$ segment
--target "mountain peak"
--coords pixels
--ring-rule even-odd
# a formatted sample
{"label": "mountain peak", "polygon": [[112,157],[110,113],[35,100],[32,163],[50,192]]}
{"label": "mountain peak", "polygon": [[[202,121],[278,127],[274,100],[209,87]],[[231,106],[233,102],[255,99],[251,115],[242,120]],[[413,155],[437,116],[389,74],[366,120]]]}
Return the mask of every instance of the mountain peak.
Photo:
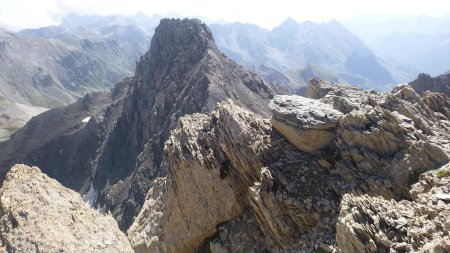
{"label": "mountain peak", "polygon": [[166,60],[175,57],[180,54],[188,52],[193,55],[201,56],[200,52],[204,52],[207,48],[215,48],[214,40],[211,32],[205,23],[197,19],[171,19],[165,18],[160,21],[160,23],[156,29],[151,43],[150,52],[151,56]]}
{"label": "mountain peak", "polygon": [[290,17],[289,16],[286,20],[281,23],[279,27],[296,27],[298,26],[298,22],[292,18]]}

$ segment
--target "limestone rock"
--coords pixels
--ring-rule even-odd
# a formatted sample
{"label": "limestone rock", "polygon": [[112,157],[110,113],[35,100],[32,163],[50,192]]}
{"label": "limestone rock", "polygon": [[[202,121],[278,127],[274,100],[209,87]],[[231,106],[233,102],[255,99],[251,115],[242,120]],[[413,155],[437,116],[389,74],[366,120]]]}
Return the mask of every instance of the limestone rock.
{"label": "limestone rock", "polygon": [[320,99],[327,95],[332,89],[333,91],[332,84],[327,81],[323,80],[315,79],[311,79],[308,83],[306,97],[314,99]]}
{"label": "limestone rock", "polygon": [[[437,199],[432,192],[438,192],[442,195],[449,190],[447,186],[450,182],[450,178],[438,179],[431,173],[426,173],[412,189],[418,197],[414,201],[400,200],[402,201],[388,200],[378,197],[372,197],[365,195],[345,194],[341,202],[341,208],[336,234],[338,246],[345,252],[390,252],[394,250],[402,252],[448,252],[450,248],[449,230],[445,225],[450,213],[450,203],[441,201],[433,202]],[[430,186],[424,189],[423,185]]]}
{"label": "limestone rock", "polygon": [[330,105],[322,103],[319,101],[299,96],[292,96],[283,95],[274,97],[269,107],[273,114],[271,122],[273,126],[298,148],[303,151],[312,153],[325,148],[330,145],[331,141],[335,135],[334,131],[337,127],[338,122],[343,114],[336,110]]}
{"label": "limestone rock", "polygon": [[24,165],[16,165],[8,173],[0,191],[1,208],[0,235],[3,247],[9,252],[134,252],[125,236],[119,229],[116,222],[111,216],[100,213],[90,208],[84,203],[79,194],[63,187],[60,183],[44,174],[36,167],[28,167]]}

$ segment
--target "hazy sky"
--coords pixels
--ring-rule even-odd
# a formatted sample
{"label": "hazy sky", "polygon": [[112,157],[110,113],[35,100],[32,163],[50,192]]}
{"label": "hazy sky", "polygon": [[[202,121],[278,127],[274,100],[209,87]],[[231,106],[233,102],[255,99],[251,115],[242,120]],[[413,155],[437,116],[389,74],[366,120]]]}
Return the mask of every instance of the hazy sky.
{"label": "hazy sky", "polygon": [[328,21],[333,18],[341,20],[355,19],[360,20],[369,20],[384,18],[414,16],[418,15],[441,16],[450,14],[450,0],[444,0],[310,0],[276,0],[272,1],[258,0],[132,0],[0,0],[0,24],[18,29],[46,26],[60,23],[62,17],[71,12],[79,14],[99,14],[103,15],[114,14],[134,14],[140,11],[148,15],[158,14],[169,15],[174,13],[184,16],[201,16],[213,20],[237,21],[257,24],[269,28],[276,26],[289,16],[299,21],[310,20],[317,22]]}

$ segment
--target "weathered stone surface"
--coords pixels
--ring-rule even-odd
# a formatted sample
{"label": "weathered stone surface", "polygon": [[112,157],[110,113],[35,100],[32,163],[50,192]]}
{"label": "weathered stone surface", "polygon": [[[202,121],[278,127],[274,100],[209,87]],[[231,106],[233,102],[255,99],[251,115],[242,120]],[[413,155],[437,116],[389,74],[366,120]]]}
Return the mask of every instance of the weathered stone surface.
{"label": "weathered stone surface", "polygon": [[[370,92],[353,87],[337,85],[332,86],[322,82],[311,82],[309,86],[314,86],[315,92],[322,95],[321,102],[329,104],[344,114],[340,119],[338,123],[335,146],[339,151],[340,159],[335,160],[336,174],[340,175],[352,188],[356,187],[365,192],[369,192],[389,198],[408,195],[409,185],[416,180],[419,175],[427,170],[434,169],[448,162],[448,143],[444,140],[449,138],[450,127],[447,120],[440,120],[436,114],[426,106],[413,90],[407,86],[397,90],[395,94]],[[422,154],[417,156],[412,154]],[[383,183],[388,180],[388,184]]]}
{"label": "weathered stone surface", "polygon": [[[166,186],[163,195],[160,200],[154,197],[154,192],[150,191],[145,205],[136,220],[139,225],[133,225],[128,232],[130,240],[135,248],[147,248],[147,252],[157,251],[172,252],[191,252],[200,247],[204,239],[212,235],[216,230],[216,225],[230,220],[243,212],[246,191],[252,179],[262,166],[260,159],[261,153],[268,142],[267,138],[270,130],[269,123],[246,110],[239,108],[230,101],[219,104],[218,111],[210,116],[199,114],[180,118],[179,125],[172,133],[165,147],[167,170]],[[157,240],[151,240],[143,241],[138,238],[144,233],[149,238],[160,238]],[[146,204],[150,201],[163,202],[163,207]],[[151,215],[161,210],[162,215]],[[155,226],[161,228],[157,230],[150,229]]]}
{"label": "weathered stone surface", "polygon": [[274,97],[269,106],[273,114],[271,124],[293,144],[298,148],[303,151],[312,153],[325,148],[331,144],[331,141],[334,137],[338,122],[343,115],[342,113],[336,110],[330,105],[322,103],[319,101],[299,96],[292,96],[283,95]]}
{"label": "weathered stone surface", "polygon": [[[271,106],[274,113],[272,122],[281,121],[295,129],[326,129],[334,134],[327,148],[308,153],[294,145],[289,135],[267,121],[229,102],[220,104],[217,111],[209,116],[197,114],[182,118],[166,144],[165,163],[168,169],[162,200],[163,205],[146,204],[137,220],[139,224],[129,231],[135,249],[145,249],[139,252],[150,252],[156,249],[167,252],[188,252],[207,248],[216,252],[293,252],[297,251],[362,252],[399,252],[415,249],[441,250],[447,239],[437,235],[447,233],[438,227],[429,238],[418,229],[406,230],[420,235],[422,242],[414,243],[401,233],[408,222],[419,220],[427,205],[447,205],[448,188],[440,188],[427,196],[421,196],[422,192],[439,185],[436,181],[423,179],[420,174],[434,172],[449,161],[449,122],[437,114],[407,86],[393,94],[370,92],[348,86],[333,85],[323,82],[312,83],[315,96],[321,97],[319,101],[293,96],[276,96]],[[439,226],[434,211],[430,211],[429,217],[422,220],[430,226]],[[151,191],[146,202],[155,204],[157,199]],[[333,112],[336,117],[325,117],[324,111]],[[431,201],[419,202],[420,197]],[[389,229],[383,226],[384,222],[390,224]],[[442,220],[445,229],[447,220]],[[151,240],[141,238],[160,238]],[[337,222],[339,212],[341,220]],[[174,238],[173,234],[182,235]]]}
{"label": "weathered stone surface", "polygon": [[[296,148],[277,135],[273,136],[269,121],[235,105],[230,101],[218,104],[218,111],[209,116],[198,114],[181,118],[179,124],[166,143],[165,154],[167,169],[166,183],[163,198],[164,208],[149,204],[157,200],[150,191],[145,205],[128,234],[135,250],[145,248],[142,252],[151,252],[156,249],[167,252],[191,252],[197,249],[204,243],[204,239],[213,235],[217,230],[218,225],[226,223],[223,228],[230,232],[208,244],[211,249],[220,251],[224,247],[232,252],[240,252],[248,246],[249,251],[253,245],[260,249],[269,248],[274,251],[300,247],[299,240],[304,236],[305,247],[312,249],[315,244],[323,242],[324,236],[306,242],[306,234],[297,233],[313,227],[314,234],[322,233],[332,240],[331,228],[319,221],[324,220],[331,222],[330,213],[332,217],[338,213],[331,207],[331,200],[335,201],[333,194],[326,193],[320,166],[312,163],[310,155],[299,153]],[[321,196],[322,202],[317,205],[323,211],[319,214],[306,206],[312,202],[314,196]],[[288,161],[292,159],[300,161],[295,164],[278,167],[277,163]],[[299,174],[293,169],[297,166],[305,166],[305,171]],[[305,175],[312,176],[308,182],[300,180]],[[159,240],[146,240],[141,238],[159,238]],[[279,185],[287,178],[291,181]],[[295,189],[305,188],[301,193]],[[163,215],[153,215],[161,211]],[[286,191],[289,184],[291,191]],[[249,215],[257,218],[248,219]],[[250,237],[243,237],[244,232]]]}
{"label": "weathered stone surface", "polygon": [[448,186],[450,182],[450,178],[437,178],[434,170],[423,175],[417,184],[413,185],[411,191],[415,197],[413,201],[401,200],[402,201],[388,200],[378,197],[372,197],[364,195],[345,194],[341,202],[341,208],[336,234],[338,246],[345,252],[390,252],[394,250],[402,252],[450,252],[449,227],[445,225],[450,214],[450,203],[443,201],[439,201],[439,195],[446,195],[449,191]]}
{"label": "weathered stone surface", "polygon": [[16,165],[8,173],[0,190],[1,210],[0,236],[4,249],[9,252],[133,252],[129,242],[126,237],[119,229],[116,222],[111,216],[99,213],[86,205],[79,194],[63,187],[60,183],[44,174],[36,167],[28,167],[24,165]]}

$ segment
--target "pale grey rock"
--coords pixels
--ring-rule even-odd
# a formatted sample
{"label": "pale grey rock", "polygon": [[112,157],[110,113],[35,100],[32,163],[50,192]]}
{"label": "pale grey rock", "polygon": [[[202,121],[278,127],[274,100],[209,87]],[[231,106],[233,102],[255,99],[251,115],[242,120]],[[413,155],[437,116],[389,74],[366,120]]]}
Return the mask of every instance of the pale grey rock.
{"label": "pale grey rock", "polygon": [[412,195],[416,196],[413,201],[404,200],[398,201],[385,199],[381,197],[371,197],[367,195],[361,195],[345,194],[342,200],[339,219],[336,228],[337,245],[345,252],[387,252],[391,249],[403,252],[448,252],[450,248],[449,228],[446,224],[450,210],[450,204],[442,201],[435,205],[430,204],[433,198],[433,192],[442,192],[434,197],[445,197],[449,194],[441,193],[448,191],[448,185],[450,178],[438,179],[434,172],[428,172],[422,176],[418,183],[412,186]]}
{"label": "pale grey rock", "polygon": [[319,101],[299,96],[292,96],[282,95],[280,96],[275,96],[269,106],[273,114],[271,124],[286,138],[299,149],[306,152],[313,153],[329,146],[334,136],[334,131],[337,127],[338,122],[343,114],[336,110],[330,105],[322,103]]}
{"label": "pale grey rock", "polygon": [[102,214],[88,207],[83,201],[79,194],[64,187],[55,180],[42,173],[37,167],[30,167],[23,165],[15,165],[9,172],[0,190],[1,209],[0,234],[2,245],[7,252],[122,252],[133,252],[131,247],[125,235],[119,229],[115,220],[109,214]]}

